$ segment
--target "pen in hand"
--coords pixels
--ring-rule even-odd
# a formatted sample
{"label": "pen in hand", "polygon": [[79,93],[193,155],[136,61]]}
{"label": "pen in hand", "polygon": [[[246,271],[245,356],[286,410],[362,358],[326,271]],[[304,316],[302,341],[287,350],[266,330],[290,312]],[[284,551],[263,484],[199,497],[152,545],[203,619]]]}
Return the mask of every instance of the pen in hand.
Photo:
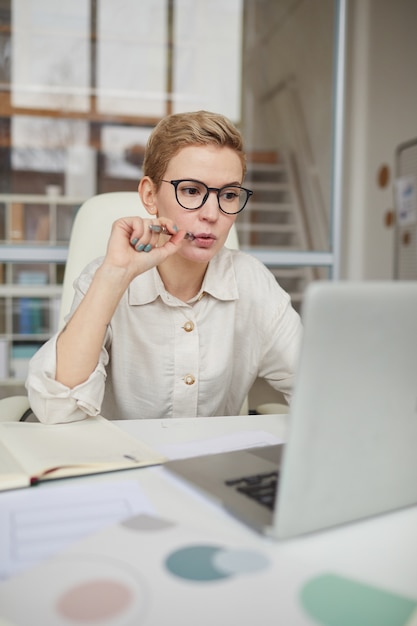
{"label": "pen in hand", "polygon": [[[149,226],[149,228],[152,232],[165,234],[171,236],[172,234],[167,229],[164,225],[155,225],[153,224]],[[185,239],[193,240],[196,237],[190,232],[186,232]]]}

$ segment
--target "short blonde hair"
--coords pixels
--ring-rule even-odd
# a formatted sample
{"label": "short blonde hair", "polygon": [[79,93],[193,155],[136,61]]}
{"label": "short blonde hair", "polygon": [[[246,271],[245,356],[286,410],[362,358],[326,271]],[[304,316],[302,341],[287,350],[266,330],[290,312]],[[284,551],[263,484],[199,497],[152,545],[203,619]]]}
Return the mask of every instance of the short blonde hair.
{"label": "short blonde hair", "polygon": [[143,165],[143,175],[150,177],[158,189],[171,159],[183,148],[196,145],[213,145],[229,147],[234,150],[241,160],[243,176],[246,172],[246,158],[243,148],[243,140],[241,134],[228,118],[222,115],[205,111],[196,111],[169,115],[161,120],[154,129],[149,138],[147,143]]}

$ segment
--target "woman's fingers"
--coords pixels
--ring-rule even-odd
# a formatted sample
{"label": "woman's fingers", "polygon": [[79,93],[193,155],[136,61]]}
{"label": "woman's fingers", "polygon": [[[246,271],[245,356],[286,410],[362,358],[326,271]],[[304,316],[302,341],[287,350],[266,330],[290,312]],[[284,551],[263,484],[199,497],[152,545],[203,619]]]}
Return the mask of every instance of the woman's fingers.
{"label": "woman's fingers", "polygon": [[152,221],[150,220],[142,220],[141,234],[139,231],[133,232],[130,241],[131,245],[139,252],[149,252],[154,248],[164,245],[167,241],[179,231],[176,226],[172,224]]}

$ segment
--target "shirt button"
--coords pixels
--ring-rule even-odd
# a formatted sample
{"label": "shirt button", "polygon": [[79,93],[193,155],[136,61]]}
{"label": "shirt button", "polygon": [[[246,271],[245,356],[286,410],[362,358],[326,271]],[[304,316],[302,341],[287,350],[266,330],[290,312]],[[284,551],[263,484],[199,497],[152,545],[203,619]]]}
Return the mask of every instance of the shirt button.
{"label": "shirt button", "polygon": [[189,385],[193,385],[195,382],[195,378],[193,375],[189,374],[185,376],[184,379],[185,384]]}
{"label": "shirt button", "polygon": [[187,332],[191,332],[194,328],[194,323],[192,321],[188,321],[184,324],[183,329]]}

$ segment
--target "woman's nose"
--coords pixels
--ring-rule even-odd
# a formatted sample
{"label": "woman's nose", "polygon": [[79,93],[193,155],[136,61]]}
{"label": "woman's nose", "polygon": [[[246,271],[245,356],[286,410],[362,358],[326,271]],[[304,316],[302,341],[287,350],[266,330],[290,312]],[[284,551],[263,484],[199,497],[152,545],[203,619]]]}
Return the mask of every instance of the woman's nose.
{"label": "woman's nose", "polygon": [[203,206],[200,209],[200,216],[205,219],[214,220],[218,218],[219,213],[220,209],[219,209],[217,193],[215,190],[210,191],[207,199]]}

